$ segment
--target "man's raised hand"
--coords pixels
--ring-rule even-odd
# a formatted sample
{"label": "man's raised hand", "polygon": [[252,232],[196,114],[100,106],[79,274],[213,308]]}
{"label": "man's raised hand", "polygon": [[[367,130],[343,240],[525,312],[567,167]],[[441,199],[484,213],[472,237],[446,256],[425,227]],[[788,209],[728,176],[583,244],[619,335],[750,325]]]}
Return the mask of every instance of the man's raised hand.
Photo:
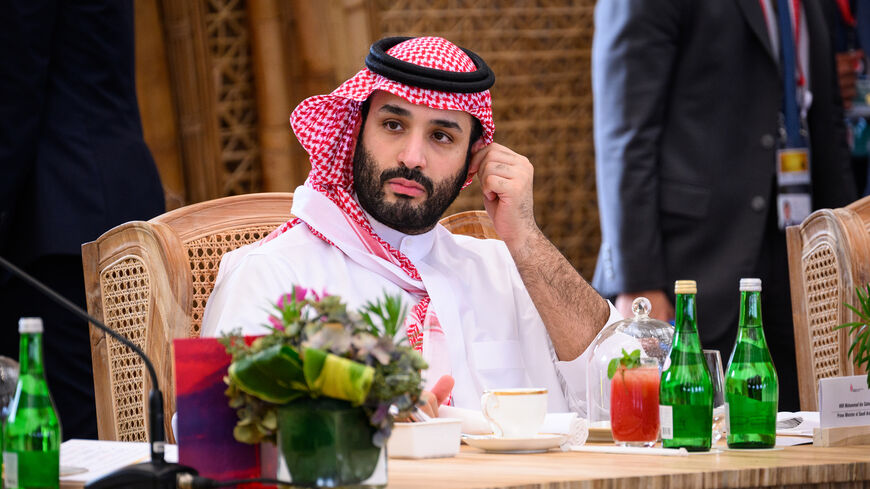
{"label": "man's raised hand", "polygon": [[485,199],[484,204],[486,210],[493,222],[496,231],[508,246],[522,246],[530,236],[540,232],[535,222],[533,210],[533,167],[527,158],[498,143],[493,143],[481,149],[476,142],[470,167],[469,174],[478,174]]}

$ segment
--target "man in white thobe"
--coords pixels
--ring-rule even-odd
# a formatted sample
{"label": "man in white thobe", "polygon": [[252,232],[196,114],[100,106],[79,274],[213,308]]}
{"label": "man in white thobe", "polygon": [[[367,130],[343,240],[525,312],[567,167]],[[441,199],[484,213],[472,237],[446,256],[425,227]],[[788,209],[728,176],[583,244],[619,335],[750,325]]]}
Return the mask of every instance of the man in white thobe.
{"label": "man in white thobe", "polygon": [[[532,211],[532,166],[526,158],[495,142],[489,89],[495,78],[481,58],[441,38],[387,38],[374,44],[364,69],[329,95],[308,98],[295,109],[290,122],[296,135],[311,157],[312,169],[305,184],[295,189],[291,220],[262,241],[225,255],[205,312],[202,334],[210,337],[241,328],[243,334],[265,334],[270,304],[296,285],[341,296],[351,310],[388,293],[401,295],[406,304],[415,304],[405,325],[408,339],[430,365],[425,375],[430,414],[437,414],[437,404],[449,400],[456,407],[478,409],[483,390],[516,387],[547,387],[549,412],[585,411],[587,349],[599,330],[619,316],[612,307],[595,292],[539,230]],[[486,210],[502,240],[484,240],[452,234],[437,221],[475,174],[479,176]]]}

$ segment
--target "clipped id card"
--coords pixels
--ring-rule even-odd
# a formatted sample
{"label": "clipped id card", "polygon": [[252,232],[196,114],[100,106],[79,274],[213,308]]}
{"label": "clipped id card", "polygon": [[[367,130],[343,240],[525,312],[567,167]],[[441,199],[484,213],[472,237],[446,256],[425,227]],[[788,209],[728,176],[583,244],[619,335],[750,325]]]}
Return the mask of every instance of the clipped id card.
{"label": "clipped id card", "polygon": [[799,224],[807,218],[812,210],[810,162],[808,148],[785,148],[777,151],[777,178],[778,188],[777,197],[778,225],[781,230],[789,226]]}
{"label": "clipped id card", "polygon": [[789,226],[801,224],[810,214],[812,209],[811,196],[805,193],[795,193],[793,194],[779,194],[777,198],[778,216],[778,225],[780,229],[784,229]]}
{"label": "clipped id card", "polygon": [[777,151],[777,173],[778,185],[782,187],[796,185],[808,185],[811,183],[809,154],[808,148],[785,148]]}

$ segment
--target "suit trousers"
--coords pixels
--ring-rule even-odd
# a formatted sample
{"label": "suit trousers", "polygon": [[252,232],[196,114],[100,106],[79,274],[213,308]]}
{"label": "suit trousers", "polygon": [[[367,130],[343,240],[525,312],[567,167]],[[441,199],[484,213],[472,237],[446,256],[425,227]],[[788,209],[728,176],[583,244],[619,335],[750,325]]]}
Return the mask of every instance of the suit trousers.
{"label": "suit trousers", "polygon": [[[789,282],[787,250],[784,230],[780,230],[777,225],[775,205],[771,207],[765,228],[765,233],[756,271],[756,276],[762,280],[762,315],[765,337],[778,375],[779,385],[779,411],[799,411],[799,404],[794,333]],[[703,348],[720,350],[723,361],[723,369],[726,369],[735,344],[738,324],[736,322],[728,333],[714,341],[705,342]],[[739,302],[739,296],[735,289],[734,302]]]}
{"label": "suit trousers", "polygon": [[[44,325],[43,344],[44,367],[49,389],[61,423],[63,440],[74,438],[97,439],[97,428],[93,378],[88,324],[53,302],[31,286],[16,278],[11,278],[0,287],[0,324],[5,325],[0,331],[0,354],[8,356],[17,360],[19,353],[19,338],[17,326],[19,317],[41,317]],[[51,255],[39,258],[23,269],[82,309],[86,308],[82,260],[80,255]]]}

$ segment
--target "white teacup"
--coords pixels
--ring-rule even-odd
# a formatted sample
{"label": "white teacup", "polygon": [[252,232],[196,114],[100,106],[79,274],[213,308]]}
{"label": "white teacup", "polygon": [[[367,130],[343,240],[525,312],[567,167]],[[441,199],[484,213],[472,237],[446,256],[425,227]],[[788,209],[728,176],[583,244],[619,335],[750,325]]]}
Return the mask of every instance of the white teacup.
{"label": "white teacup", "polygon": [[488,421],[496,437],[511,438],[527,438],[534,437],[538,432],[545,419],[547,411],[547,388],[509,388],[486,390],[481,399],[481,408],[484,416]]}

